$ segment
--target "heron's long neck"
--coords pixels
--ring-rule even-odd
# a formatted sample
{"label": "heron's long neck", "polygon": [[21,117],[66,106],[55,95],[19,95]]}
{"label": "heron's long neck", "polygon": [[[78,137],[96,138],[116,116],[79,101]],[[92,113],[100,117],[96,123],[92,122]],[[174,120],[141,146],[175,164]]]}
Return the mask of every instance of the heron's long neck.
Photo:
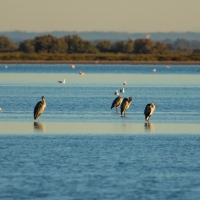
{"label": "heron's long neck", "polygon": [[46,107],[46,102],[44,98],[43,97],[42,102],[44,107]]}

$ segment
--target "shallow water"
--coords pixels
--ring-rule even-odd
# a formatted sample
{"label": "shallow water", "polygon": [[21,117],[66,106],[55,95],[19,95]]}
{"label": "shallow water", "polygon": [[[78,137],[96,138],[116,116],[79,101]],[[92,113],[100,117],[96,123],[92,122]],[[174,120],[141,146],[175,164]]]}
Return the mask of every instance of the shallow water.
{"label": "shallow water", "polygon": [[[1,146],[0,163],[0,199],[147,199],[199,199],[200,193],[199,171],[200,167],[199,157],[200,147],[199,143],[200,139],[199,93],[200,89],[200,79],[199,66],[167,66],[95,65],[77,65],[75,69],[71,69],[70,65],[9,65],[6,69],[4,65],[0,65],[0,106],[2,110],[0,114],[0,140]],[[120,113],[110,109],[112,102],[116,97],[113,92],[125,87],[125,93],[119,94],[124,97],[133,96],[133,102],[128,110],[125,117],[121,117]],[[43,94],[47,103],[47,107],[39,120],[33,121],[33,109],[36,103],[41,100]],[[143,113],[146,103],[155,102],[156,109],[150,120],[150,124],[145,122]],[[57,82],[66,78],[66,84],[61,84]],[[79,71],[85,71],[85,76],[79,75]],[[156,67],[156,73],[151,72]],[[127,85],[122,85],[125,80]]]}
{"label": "shallow water", "polygon": [[199,199],[200,195],[200,160],[199,162],[200,139],[199,134],[183,134],[151,135],[147,134],[141,135],[136,134],[132,135],[116,134],[112,135],[98,134],[85,135],[70,134],[58,135],[54,134],[50,135],[40,135],[0,135],[1,150],[0,163],[0,198],[3,199],[125,199],[181,199],[185,200],[192,199]]}

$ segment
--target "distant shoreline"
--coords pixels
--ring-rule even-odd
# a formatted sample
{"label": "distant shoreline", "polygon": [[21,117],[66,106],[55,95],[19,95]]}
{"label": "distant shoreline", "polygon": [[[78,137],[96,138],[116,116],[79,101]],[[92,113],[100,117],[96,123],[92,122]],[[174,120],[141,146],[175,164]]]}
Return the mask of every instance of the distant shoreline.
{"label": "distant shoreline", "polygon": [[200,65],[200,61],[86,61],[60,60],[0,60],[0,64],[101,64],[120,65],[127,64],[134,65]]}

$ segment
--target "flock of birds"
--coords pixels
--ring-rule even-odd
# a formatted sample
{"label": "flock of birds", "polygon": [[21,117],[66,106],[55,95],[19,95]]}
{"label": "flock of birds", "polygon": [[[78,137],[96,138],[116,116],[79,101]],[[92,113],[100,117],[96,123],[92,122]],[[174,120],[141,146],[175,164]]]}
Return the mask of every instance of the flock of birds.
{"label": "flock of birds", "polygon": [[[111,108],[111,109],[115,107],[116,108],[116,112],[118,112],[118,108],[120,105],[120,110],[121,116],[126,115],[126,111],[130,106],[132,102],[132,97],[126,98],[121,97],[119,94],[118,90],[115,91],[115,95],[117,95],[117,96],[112,103]],[[145,119],[148,123],[150,118],[151,117],[155,110],[156,106],[154,102],[150,103],[148,103],[145,108],[144,111]],[[120,92],[124,93],[125,91],[123,87],[121,90],[120,88]],[[124,81],[123,85],[127,85],[126,81]]]}
{"label": "flock of birds", "polygon": [[[130,106],[132,102],[132,97],[126,98],[121,97],[119,94],[118,90],[116,90],[115,93],[117,96],[112,103],[111,108],[116,107],[116,112],[118,112],[118,108],[120,105],[121,115],[121,116],[126,115],[126,111]],[[39,121],[39,118],[42,114],[43,113],[46,106],[46,103],[45,98],[46,97],[42,96],[42,100],[38,102],[37,103],[34,108],[34,120],[38,119]],[[144,110],[145,120],[148,122],[154,111],[155,111],[156,106],[153,102],[147,104]],[[65,79],[57,82],[64,84],[66,83],[66,81]],[[124,93],[125,91],[125,89],[123,88],[119,90],[121,91],[119,92]],[[80,75],[84,75],[84,72],[82,71],[79,72]],[[71,65],[71,68],[74,69],[75,67],[75,65]],[[126,80],[125,82],[124,80],[123,85],[127,85]],[[153,72],[156,72],[156,69],[153,69]],[[5,67],[6,68],[8,68],[7,64]],[[0,111],[2,111],[2,108],[0,108]],[[168,68],[170,67],[168,66],[167,66]]]}
{"label": "flock of birds", "polygon": [[[126,111],[130,106],[133,100],[132,97],[126,98],[121,97],[118,93],[117,96],[112,103],[111,108],[111,109],[115,107],[116,108],[116,112],[118,112],[118,108],[120,105],[120,111],[122,117],[124,114],[124,118],[126,115]],[[34,120],[38,119],[39,121],[39,118],[44,111],[46,106],[46,103],[45,98],[46,97],[42,96],[42,100],[38,102],[37,103],[34,108]],[[156,107],[156,105],[152,102],[147,104],[144,110],[145,119],[148,123],[150,118],[154,112]],[[127,83],[125,82],[122,84],[127,85]]]}

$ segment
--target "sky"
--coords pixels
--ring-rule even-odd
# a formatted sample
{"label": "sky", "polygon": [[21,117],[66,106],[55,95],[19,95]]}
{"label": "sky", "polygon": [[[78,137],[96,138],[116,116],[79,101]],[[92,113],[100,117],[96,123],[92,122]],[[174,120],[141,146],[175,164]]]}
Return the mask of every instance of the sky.
{"label": "sky", "polygon": [[109,31],[135,33],[162,32],[184,32],[188,31],[195,32],[200,32],[200,25],[199,21],[200,17],[200,0],[31,0],[0,0],[0,31],[15,31],[15,30],[31,32],[71,31],[76,31],[80,32],[85,31],[103,31],[105,32]]}

